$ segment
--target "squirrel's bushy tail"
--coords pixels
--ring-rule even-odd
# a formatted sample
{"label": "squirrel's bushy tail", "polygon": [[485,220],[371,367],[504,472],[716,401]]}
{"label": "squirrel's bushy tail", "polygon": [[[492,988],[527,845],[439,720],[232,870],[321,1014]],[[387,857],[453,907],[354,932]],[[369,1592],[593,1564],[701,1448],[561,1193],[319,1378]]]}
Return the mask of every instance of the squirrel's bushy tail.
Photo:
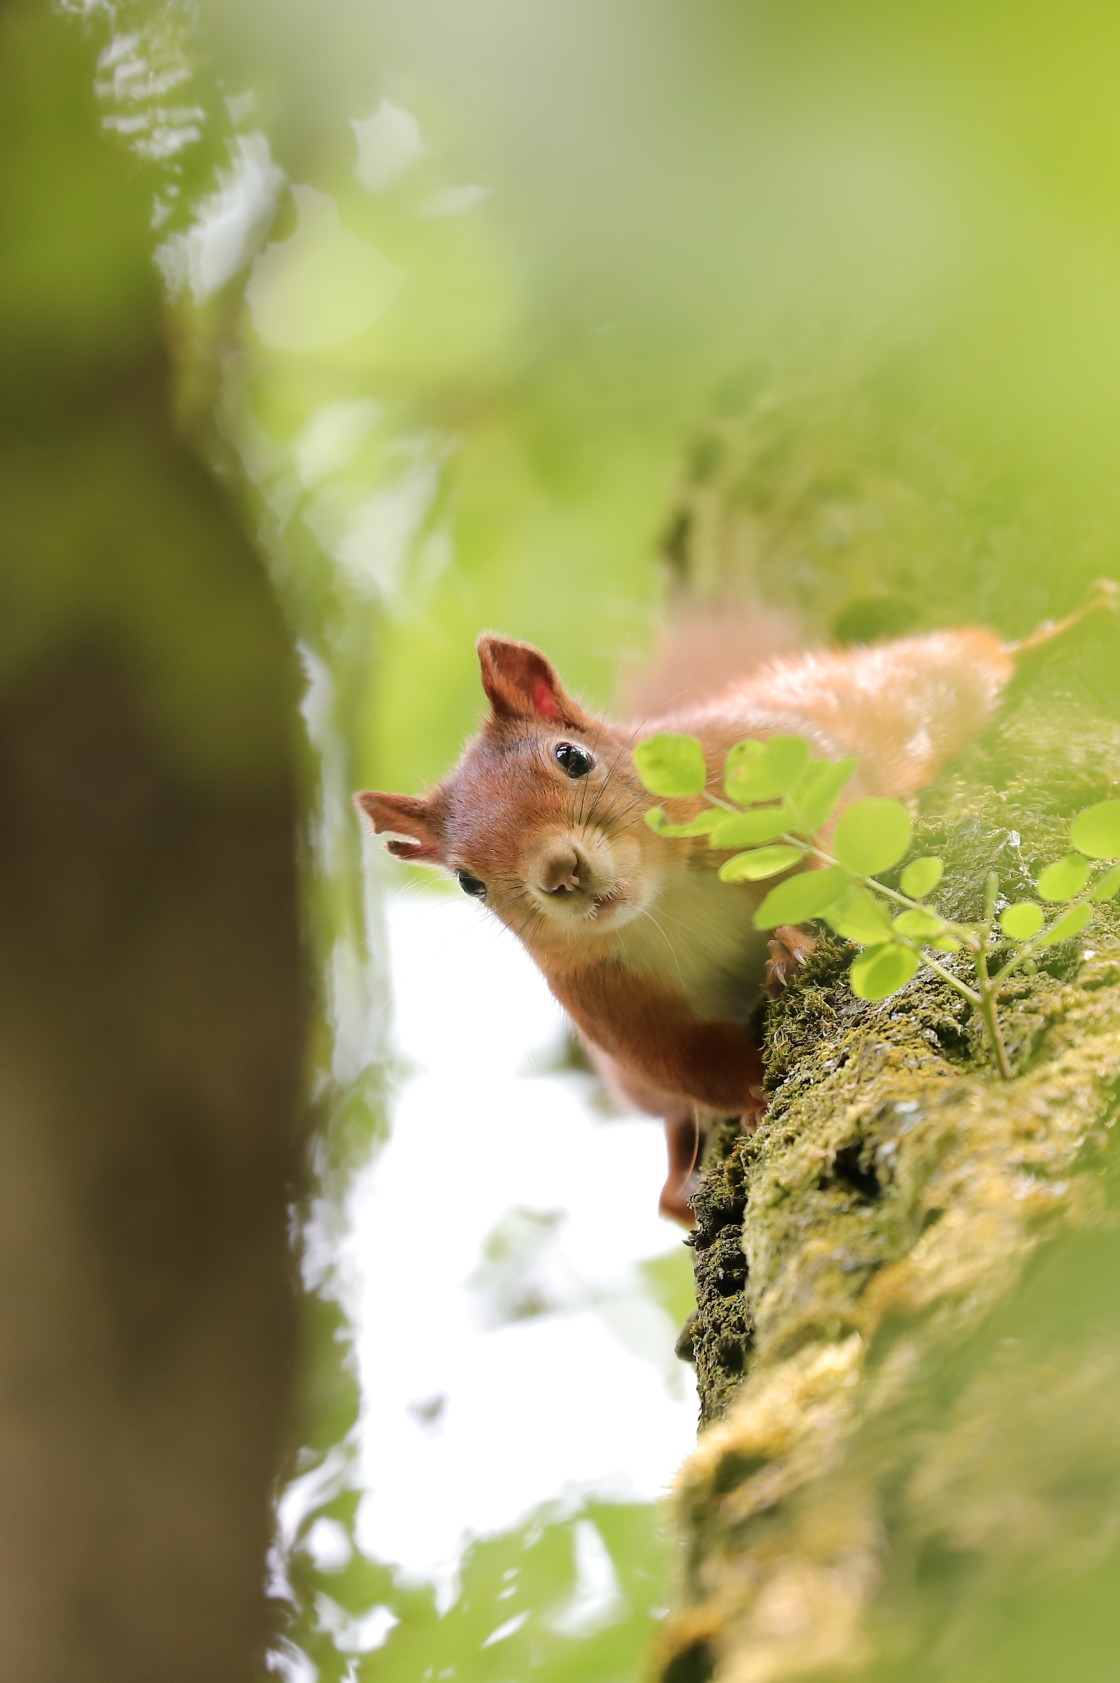
{"label": "squirrel's bushy tail", "polygon": [[779,656],[792,654],[814,642],[792,609],[728,598],[720,603],[693,603],[678,593],[667,606],[654,646],[648,656],[625,667],[621,675],[617,703],[625,717],[642,717],[680,709],[712,698]]}

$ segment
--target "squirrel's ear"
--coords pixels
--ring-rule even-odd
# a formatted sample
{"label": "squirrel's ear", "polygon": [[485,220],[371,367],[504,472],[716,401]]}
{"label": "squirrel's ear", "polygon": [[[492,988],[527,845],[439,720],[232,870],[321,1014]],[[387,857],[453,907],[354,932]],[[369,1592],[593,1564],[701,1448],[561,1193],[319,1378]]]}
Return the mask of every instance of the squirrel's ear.
{"label": "squirrel's ear", "polygon": [[363,791],[354,796],[358,808],[365,814],[375,833],[392,832],[385,847],[397,857],[408,862],[439,863],[442,851],[442,837],[438,819],[431,802],[417,798],[381,792]]}
{"label": "squirrel's ear", "polygon": [[550,662],[534,646],[493,635],[483,635],[477,642],[483,686],[496,717],[542,719],[555,724],[586,728],[590,722],[580,707],[566,695]]}

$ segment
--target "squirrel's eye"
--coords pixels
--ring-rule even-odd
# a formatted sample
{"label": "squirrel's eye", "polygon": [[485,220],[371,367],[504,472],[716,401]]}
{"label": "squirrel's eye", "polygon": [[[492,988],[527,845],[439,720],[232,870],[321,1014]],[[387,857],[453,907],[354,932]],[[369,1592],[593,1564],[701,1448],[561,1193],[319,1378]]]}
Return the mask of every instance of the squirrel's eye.
{"label": "squirrel's eye", "polygon": [[575,780],[586,776],[594,766],[594,759],[588,751],[575,744],[563,742],[555,747],[554,756],[568,777]]}
{"label": "squirrel's eye", "polygon": [[464,870],[457,870],[456,875],[460,886],[467,895],[480,898],[486,894],[486,884],[475,876]]}

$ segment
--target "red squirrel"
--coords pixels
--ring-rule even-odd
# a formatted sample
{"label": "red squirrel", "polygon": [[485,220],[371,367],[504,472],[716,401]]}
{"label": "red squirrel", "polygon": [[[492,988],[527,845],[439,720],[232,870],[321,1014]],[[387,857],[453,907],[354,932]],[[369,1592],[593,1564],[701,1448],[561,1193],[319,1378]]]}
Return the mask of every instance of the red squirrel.
{"label": "red squirrel", "polygon": [[[1069,627],[1094,605],[1115,602],[1116,587],[1104,580],[1084,609],[1014,645],[978,627],[915,636],[865,647],[809,652],[774,660],[711,698],[632,723],[612,723],[593,715],[565,691],[548,659],[531,645],[487,633],[477,643],[489,713],[452,773],[425,798],[364,791],[355,800],[396,857],[450,870],[467,894],[485,902],[524,944],[610,1084],[640,1109],[665,1119],[671,1164],[661,1209],[690,1225],[689,1185],[699,1134],[697,1108],[757,1124],[765,1104],[762,1062],[748,1025],[765,990],[779,987],[813,944],[800,930],[779,930],[772,940],[755,928],[752,916],[771,883],[723,884],[716,873],[727,853],[711,849],[706,838],[669,838],[654,833],[643,820],[652,801],[636,774],[630,751],[637,739],[663,729],[691,733],[703,743],[711,786],[720,789],[725,756],[735,742],[787,732],[808,738],[819,755],[833,759],[858,754],[860,764],[844,801],[876,793],[904,798],[922,788],[991,714],[1019,656]],[[663,802],[674,823],[692,817],[704,803],[701,796]]]}

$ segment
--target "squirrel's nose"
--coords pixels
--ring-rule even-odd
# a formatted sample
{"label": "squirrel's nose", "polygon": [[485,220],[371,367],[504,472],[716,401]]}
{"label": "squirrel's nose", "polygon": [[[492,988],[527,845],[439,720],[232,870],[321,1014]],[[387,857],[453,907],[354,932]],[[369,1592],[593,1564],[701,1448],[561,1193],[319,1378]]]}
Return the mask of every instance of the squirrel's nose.
{"label": "squirrel's nose", "polygon": [[558,896],[574,891],[580,887],[584,863],[574,845],[563,843],[551,848],[540,860],[538,866],[538,882],[543,891]]}

